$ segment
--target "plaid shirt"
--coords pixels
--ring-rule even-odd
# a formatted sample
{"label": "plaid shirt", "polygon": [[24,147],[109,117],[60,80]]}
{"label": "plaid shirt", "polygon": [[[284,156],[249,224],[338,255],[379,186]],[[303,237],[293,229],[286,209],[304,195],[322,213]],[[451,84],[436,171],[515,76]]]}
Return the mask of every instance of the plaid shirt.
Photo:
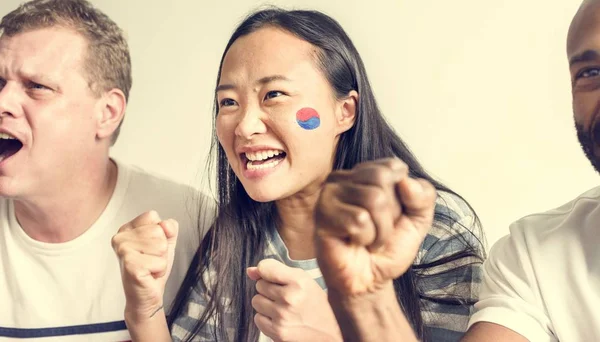
{"label": "plaid shirt", "polygon": [[[474,247],[476,252],[483,258],[484,252],[480,230],[476,225],[472,212],[463,200],[456,196],[445,192],[439,192],[435,210],[436,218],[413,264],[418,265],[428,264],[465,249],[465,242]],[[467,303],[476,302],[481,281],[481,259],[468,257],[419,270],[416,279],[417,290],[425,297],[457,298]],[[473,304],[456,305],[421,298],[422,315],[428,339],[432,341],[458,341],[466,330],[469,318],[473,311]],[[181,341],[192,329],[201,315],[207,302],[206,295],[201,286],[196,286],[182,315],[175,319],[172,330],[173,341]],[[275,233],[267,243],[266,258],[274,258],[289,266],[305,270],[326,291],[326,285],[318,266],[316,259],[304,260],[290,260],[288,251],[279,234]],[[216,341],[214,330],[214,317],[192,341]],[[232,327],[228,332],[228,340],[233,340],[234,331]],[[265,338],[261,333],[261,341]],[[234,315],[233,311],[227,315]]]}

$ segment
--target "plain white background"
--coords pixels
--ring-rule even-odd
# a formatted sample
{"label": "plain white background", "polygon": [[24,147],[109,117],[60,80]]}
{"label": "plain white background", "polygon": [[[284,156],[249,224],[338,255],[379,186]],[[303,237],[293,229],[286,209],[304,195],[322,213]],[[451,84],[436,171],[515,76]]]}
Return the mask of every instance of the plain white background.
{"label": "plain white background", "polygon": [[[497,1],[449,0],[292,0],[269,2],[288,8],[309,8],[322,10],[339,21],[353,40],[363,58],[380,106],[389,120],[430,172],[465,197],[475,208],[483,222],[489,245],[508,232],[508,224],[524,215],[558,206],[597,184],[597,177],[578,146],[572,120],[570,84],[565,48],[568,25],[580,2],[576,0],[503,0]],[[183,0],[92,0],[127,32],[132,56],[134,84],[122,132],[112,154],[119,159],[198,187],[207,176],[202,173],[210,142],[213,93],[220,56],[234,27],[246,13],[265,2],[245,0],[213,1]],[[16,7],[21,0],[1,0],[0,14],[4,15]]]}

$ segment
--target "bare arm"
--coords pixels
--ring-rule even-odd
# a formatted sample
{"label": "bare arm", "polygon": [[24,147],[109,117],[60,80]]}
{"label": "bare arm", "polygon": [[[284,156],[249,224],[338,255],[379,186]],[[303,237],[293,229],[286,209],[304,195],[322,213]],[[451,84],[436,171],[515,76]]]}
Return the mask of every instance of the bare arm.
{"label": "bare arm", "polygon": [[354,342],[355,341],[367,342],[372,341],[407,341],[417,341],[410,325],[401,310],[394,292],[393,285],[390,281],[389,285],[382,289],[377,293],[371,293],[351,298],[333,291],[328,292],[329,301],[335,314],[342,331],[344,341]]}
{"label": "bare arm", "polygon": [[128,314],[126,308],[125,321],[129,331],[132,341],[137,342],[145,341],[168,342],[172,341],[170,333],[168,329],[166,318],[162,308],[151,317],[142,319],[136,319],[133,314]]}
{"label": "bare arm", "polygon": [[118,233],[112,238],[112,246],[119,259],[126,302],[124,315],[126,324],[132,340],[137,342],[148,341],[171,341],[163,306],[163,296],[166,282],[173,263],[178,231],[178,223],[173,220],[162,221],[156,212],[150,211],[139,216],[119,229]]}
{"label": "bare arm", "polygon": [[402,312],[394,291],[393,280],[410,268],[432,223],[436,196],[435,188],[427,181],[408,178],[408,167],[398,159],[384,159],[360,164],[351,170],[336,171],[330,175],[322,190],[315,212],[317,259],[328,289],[328,299],[333,309],[345,341],[417,341],[408,321]]}
{"label": "bare arm", "polygon": [[515,332],[510,329],[494,323],[484,322],[478,322],[470,328],[465,336],[460,342],[477,342],[481,341],[498,342],[528,342],[528,339]]}

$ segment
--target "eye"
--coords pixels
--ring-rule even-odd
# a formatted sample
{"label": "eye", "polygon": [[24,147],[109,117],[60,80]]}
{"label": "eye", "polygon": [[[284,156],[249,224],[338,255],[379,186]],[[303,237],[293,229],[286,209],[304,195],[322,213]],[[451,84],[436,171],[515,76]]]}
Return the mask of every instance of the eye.
{"label": "eye", "polygon": [[588,78],[595,77],[600,75],[600,68],[586,68],[578,73],[575,78],[575,79],[584,78]]}
{"label": "eye", "polygon": [[235,105],[236,103],[233,99],[229,98],[225,98],[221,100],[219,104],[221,108],[222,107],[226,107]]}
{"label": "eye", "polygon": [[284,95],[286,95],[283,92],[274,90],[276,91],[271,91],[267,92],[265,96],[265,100],[267,100]]}
{"label": "eye", "polygon": [[38,83],[34,82],[29,82],[28,86],[30,89],[39,90],[50,90],[50,88]]}

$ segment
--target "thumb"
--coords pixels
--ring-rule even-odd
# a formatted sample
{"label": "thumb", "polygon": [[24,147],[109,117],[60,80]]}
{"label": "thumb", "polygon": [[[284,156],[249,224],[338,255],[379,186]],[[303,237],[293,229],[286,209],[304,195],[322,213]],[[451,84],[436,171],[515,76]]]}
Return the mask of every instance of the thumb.
{"label": "thumb", "polygon": [[298,277],[297,269],[290,267],[279,261],[271,258],[267,258],[260,261],[257,266],[257,271],[261,278],[272,283],[283,285],[287,285]]}
{"label": "thumb", "polygon": [[257,267],[248,267],[246,270],[248,276],[251,280],[256,281],[260,280],[261,278],[261,276],[259,272]]}
{"label": "thumb", "polygon": [[436,190],[432,184],[425,180],[419,179],[406,178],[397,184],[398,193],[404,210],[404,214],[408,216],[413,220],[427,222],[431,221],[435,208],[435,203],[437,195]]}

